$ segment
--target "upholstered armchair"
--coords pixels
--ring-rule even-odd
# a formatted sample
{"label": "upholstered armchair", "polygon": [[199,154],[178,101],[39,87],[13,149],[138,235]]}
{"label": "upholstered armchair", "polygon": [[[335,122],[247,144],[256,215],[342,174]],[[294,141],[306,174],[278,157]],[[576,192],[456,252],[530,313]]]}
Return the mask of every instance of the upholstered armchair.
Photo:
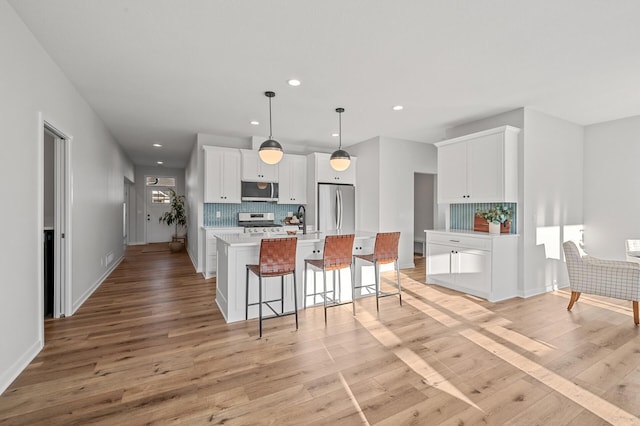
{"label": "upholstered armchair", "polygon": [[640,263],[621,261],[604,260],[588,256],[581,256],[576,245],[571,241],[567,241],[563,245],[571,290],[571,298],[567,310],[571,310],[574,304],[579,298],[581,293],[591,294],[633,301],[634,323],[639,324],[638,302],[640,298]]}

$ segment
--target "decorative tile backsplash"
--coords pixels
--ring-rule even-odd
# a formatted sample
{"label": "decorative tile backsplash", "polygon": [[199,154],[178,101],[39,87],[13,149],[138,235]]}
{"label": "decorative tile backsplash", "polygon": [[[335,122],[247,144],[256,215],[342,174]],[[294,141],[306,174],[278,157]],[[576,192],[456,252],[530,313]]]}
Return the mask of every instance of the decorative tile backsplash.
{"label": "decorative tile backsplash", "polygon": [[478,209],[487,209],[497,205],[507,206],[514,212],[511,224],[510,233],[515,234],[517,233],[517,203],[473,203],[469,204],[450,204],[450,229],[454,230],[473,230],[474,224],[474,218],[475,214]]}
{"label": "decorative tile backsplash", "polygon": [[[203,210],[203,222],[204,226],[228,227],[233,227],[238,226],[237,216],[239,212],[273,212],[275,216],[275,222],[280,224],[289,212],[297,213],[298,205],[267,203],[269,202],[243,202],[240,204],[229,204],[205,203]],[[220,218],[216,218],[216,212],[220,211]]]}

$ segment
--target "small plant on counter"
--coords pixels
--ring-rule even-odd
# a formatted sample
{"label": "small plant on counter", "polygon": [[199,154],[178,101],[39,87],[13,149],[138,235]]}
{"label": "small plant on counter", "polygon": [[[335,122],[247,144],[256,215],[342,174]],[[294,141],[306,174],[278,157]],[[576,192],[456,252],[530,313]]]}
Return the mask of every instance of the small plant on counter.
{"label": "small plant on counter", "polygon": [[492,207],[488,209],[478,209],[476,212],[477,215],[486,220],[490,223],[495,223],[502,224],[512,219],[513,215],[512,209],[506,206],[497,205]]}

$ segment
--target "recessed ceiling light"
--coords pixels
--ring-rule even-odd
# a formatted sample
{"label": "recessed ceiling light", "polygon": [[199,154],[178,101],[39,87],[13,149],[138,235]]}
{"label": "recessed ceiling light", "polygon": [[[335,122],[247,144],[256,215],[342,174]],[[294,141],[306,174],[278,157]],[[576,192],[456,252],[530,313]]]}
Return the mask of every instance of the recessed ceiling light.
{"label": "recessed ceiling light", "polygon": [[338,137],[339,135],[339,133],[332,133],[331,136],[334,137]]}
{"label": "recessed ceiling light", "polygon": [[299,80],[295,79],[291,79],[287,81],[290,86],[292,86],[296,87],[301,85],[301,82]]}
{"label": "recessed ceiling light", "polygon": [[156,147],[162,147],[162,145],[158,143],[155,143],[151,146]]}
{"label": "recessed ceiling light", "polygon": [[256,126],[260,124],[259,122],[254,120],[255,121],[251,121],[250,124]]}
{"label": "recessed ceiling light", "polygon": [[401,105],[397,105],[393,107],[393,110],[398,111],[403,110],[404,107]]}
{"label": "recessed ceiling light", "polygon": [[162,165],[163,163],[163,161],[157,161],[158,166],[159,165]]}

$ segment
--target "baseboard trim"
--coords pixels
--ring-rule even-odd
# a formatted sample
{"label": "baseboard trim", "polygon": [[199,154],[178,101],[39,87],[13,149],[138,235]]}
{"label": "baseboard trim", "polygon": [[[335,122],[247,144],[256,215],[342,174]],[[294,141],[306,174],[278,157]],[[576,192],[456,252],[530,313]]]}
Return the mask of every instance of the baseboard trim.
{"label": "baseboard trim", "polygon": [[19,375],[33,360],[43,348],[43,342],[39,339],[30,346],[7,370],[0,375],[0,395],[4,392]]}
{"label": "baseboard trim", "polygon": [[124,259],[124,256],[122,256],[116,260],[118,261],[113,262],[111,266],[107,270],[94,284],[81,295],[79,299],[72,304],[72,311],[71,315],[75,314],[75,313],[79,308],[108,277]]}
{"label": "baseboard trim", "polygon": [[129,242],[128,245],[131,246],[142,245],[146,245],[146,242]]}
{"label": "baseboard trim", "polygon": [[523,298],[527,298],[550,292],[569,287],[569,284],[557,284],[553,285],[547,285],[543,287],[539,287],[530,289],[524,291],[521,297]]}
{"label": "baseboard trim", "polygon": [[197,260],[198,259],[195,259],[191,250],[187,246],[187,252],[190,258],[195,270],[197,273],[201,272],[198,267]]}

